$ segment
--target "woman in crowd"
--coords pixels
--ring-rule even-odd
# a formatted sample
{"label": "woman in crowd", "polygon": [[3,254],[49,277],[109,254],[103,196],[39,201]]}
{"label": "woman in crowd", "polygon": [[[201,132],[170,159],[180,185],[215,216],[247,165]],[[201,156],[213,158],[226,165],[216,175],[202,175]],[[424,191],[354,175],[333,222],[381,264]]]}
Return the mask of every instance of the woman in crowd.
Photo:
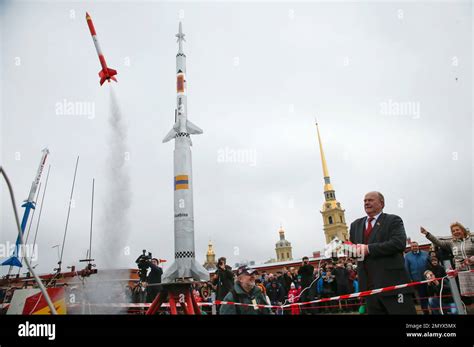
{"label": "woman in crowd", "polygon": [[420,229],[423,235],[434,244],[442,248],[450,250],[454,256],[455,264],[455,268],[460,271],[463,270],[474,269],[474,241],[470,234],[462,224],[458,222],[454,222],[450,227],[451,230],[452,240],[440,240],[422,227]]}
{"label": "woman in crowd", "polygon": [[452,238],[451,240],[440,240],[422,227],[420,229],[422,234],[435,245],[443,249],[451,251],[454,257],[455,269],[459,271],[457,279],[460,285],[460,290],[463,302],[467,305],[471,304],[474,293],[473,279],[474,273],[468,272],[461,273],[463,271],[470,270],[474,270],[474,237],[472,237],[466,228],[460,222],[454,222],[450,227]]}

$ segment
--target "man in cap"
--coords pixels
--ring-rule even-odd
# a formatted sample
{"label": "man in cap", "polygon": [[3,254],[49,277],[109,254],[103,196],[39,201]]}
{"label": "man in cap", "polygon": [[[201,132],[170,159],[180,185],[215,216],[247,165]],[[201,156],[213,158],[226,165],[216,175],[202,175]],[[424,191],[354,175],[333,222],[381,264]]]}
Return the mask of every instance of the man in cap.
{"label": "man in cap", "polygon": [[259,287],[255,283],[257,271],[245,265],[238,268],[237,273],[237,279],[233,287],[222,301],[228,302],[239,303],[250,305],[254,305],[256,306],[246,306],[227,304],[221,304],[219,313],[222,314],[252,315],[265,314],[271,314],[271,310],[268,308],[258,308],[256,305],[267,305],[265,297]]}

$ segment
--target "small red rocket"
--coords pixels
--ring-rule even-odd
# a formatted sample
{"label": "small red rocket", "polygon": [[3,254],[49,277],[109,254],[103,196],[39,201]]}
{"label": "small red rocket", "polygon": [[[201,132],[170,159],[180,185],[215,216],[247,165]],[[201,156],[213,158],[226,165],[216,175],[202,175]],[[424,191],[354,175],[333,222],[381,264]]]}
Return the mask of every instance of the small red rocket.
{"label": "small red rocket", "polygon": [[99,44],[94,26],[90,16],[86,11],[86,18],[89,29],[96,49],[102,69],[99,73],[100,81],[101,86],[106,80],[110,83],[111,79],[117,82],[116,78],[113,76],[117,75],[117,71],[113,69],[107,67],[107,65]]}

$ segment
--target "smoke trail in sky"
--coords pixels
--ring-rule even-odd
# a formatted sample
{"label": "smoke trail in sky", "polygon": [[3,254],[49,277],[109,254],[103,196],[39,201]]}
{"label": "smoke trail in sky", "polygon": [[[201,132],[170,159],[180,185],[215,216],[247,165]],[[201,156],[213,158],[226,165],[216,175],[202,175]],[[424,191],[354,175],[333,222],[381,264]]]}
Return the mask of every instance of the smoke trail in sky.
{"label": "smoke trail in sky", "polygon": [[103,224],[100,229],[102,236],[102,241],[100,245],[101,252],[100,257],[103,263],[98,266],[109,268],[116,268],[127,263],[124,259],[124,250],[127,245],[130,229],[130,224],[129,211],[131,203],[131,199],[130,176],[126,161],[127,149],[127,128],[114,90],[110,87],[110,113],[108,121],[109,128],[109,132],[107,144],[108,148],[105,171],[106,182],[104,182],[106,200],[101,207],[103,215]]}

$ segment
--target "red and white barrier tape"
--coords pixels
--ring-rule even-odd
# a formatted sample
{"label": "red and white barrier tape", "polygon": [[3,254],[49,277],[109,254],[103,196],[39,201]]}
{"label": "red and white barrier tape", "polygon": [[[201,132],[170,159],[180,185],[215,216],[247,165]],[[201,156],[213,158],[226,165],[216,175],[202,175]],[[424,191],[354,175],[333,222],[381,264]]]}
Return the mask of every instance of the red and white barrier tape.
{"label": "red and white barrier tape", "polygon": [[[111,303],[109,304],[86,304],[86,305],[94,307],[113,307],[132,308],[149,308],[151,305],[151,303]],[[213,304],[214,303],[204,302],[197,303],[199,307],[200,306],[212,306]],[[75,304],[68,304],[68,307],[79,307],[83,305],[80,303]],[[164,303],[160,306],[165,307],[169,307],[169,303]],[[180,306],[180,303],[175,303]]]}
{"label": "red and white barrier tape", "polygon": [[[434,279],[414,282],[392,286],[360,292],[349,294],[320,299],[315,300],[306,302],[300,302],[278,306],[278,305],[247,304],[232,302],[224,301],[220,301],[216,300],[214,304],[221,305],[235,305],[251,307],[266,308],[271,308],[280,309],[297,305],[299,306],[311,304],[316,303],[332,301],[337,300],[343,300],[355,298],[364,297],[377,294],[396,290],[409,287],[431,282],[435,280],[441,280],[444,278],[436,278]],[[448,270],[445,277],[456,277],[459,271],[455,270]],[[474,272],[474,270],[461,271],[464,272]]]}
{"label": "red and white barrier tape", "polygon": [[[109,307],[132,308],[149,308],[151,305],[151,303],[119,303],[97,304],[92,304],[86,303],[87,306],[96,307]],[[76,304],[68,304],[66,305],[70,308],[79,307],[80,307],[84,304],[78,303],[74,303]],[[212,306],[213,304],[214,303],[204,302],[197,303],[199,307],[200,306]],[[0,304],[0,309],[8,308],[11,305],[8,303],[6,304]],[[169,307],[169,303],[164,303],[163,302],[162,307]],[[179,301],[176,305],[180,306]]]}
{"label": "red and white barrier tape", "polygon": [[[325,302],[337,300],[343,300],[368,296],[378,294],[383,292],[387,292],[431,282],[435,280],[442,280],[443,278],[436,278],[434,279],[414,282],[366,291],[326,298],[300,303],[300,302],[283,305],[280,306],[276,305],[248,304],[216,300],[214,303],[210,302],[204,302],[196,303],[200,306],[225,305],[235,305],[251,307],[281,309],[297,305],[299,306],[322,302]],[[87,304],[91,306],[108,307],[139,308],[149,308],[152,303],[114,303],[112,304]],[[449,277],[454,277],[458,275],[459,271],[455,270],[448,270],[447,274],[444,278]],[[78,303],[76,304],[68,304],[68,307],[75,307],[83,305]],[[10,304],[0,304],[0,308],[7,308]],[[163,303],[162,306],[169,307],[169,303]],[[474,272],[474,270],[462,271],[463,272]]]}

